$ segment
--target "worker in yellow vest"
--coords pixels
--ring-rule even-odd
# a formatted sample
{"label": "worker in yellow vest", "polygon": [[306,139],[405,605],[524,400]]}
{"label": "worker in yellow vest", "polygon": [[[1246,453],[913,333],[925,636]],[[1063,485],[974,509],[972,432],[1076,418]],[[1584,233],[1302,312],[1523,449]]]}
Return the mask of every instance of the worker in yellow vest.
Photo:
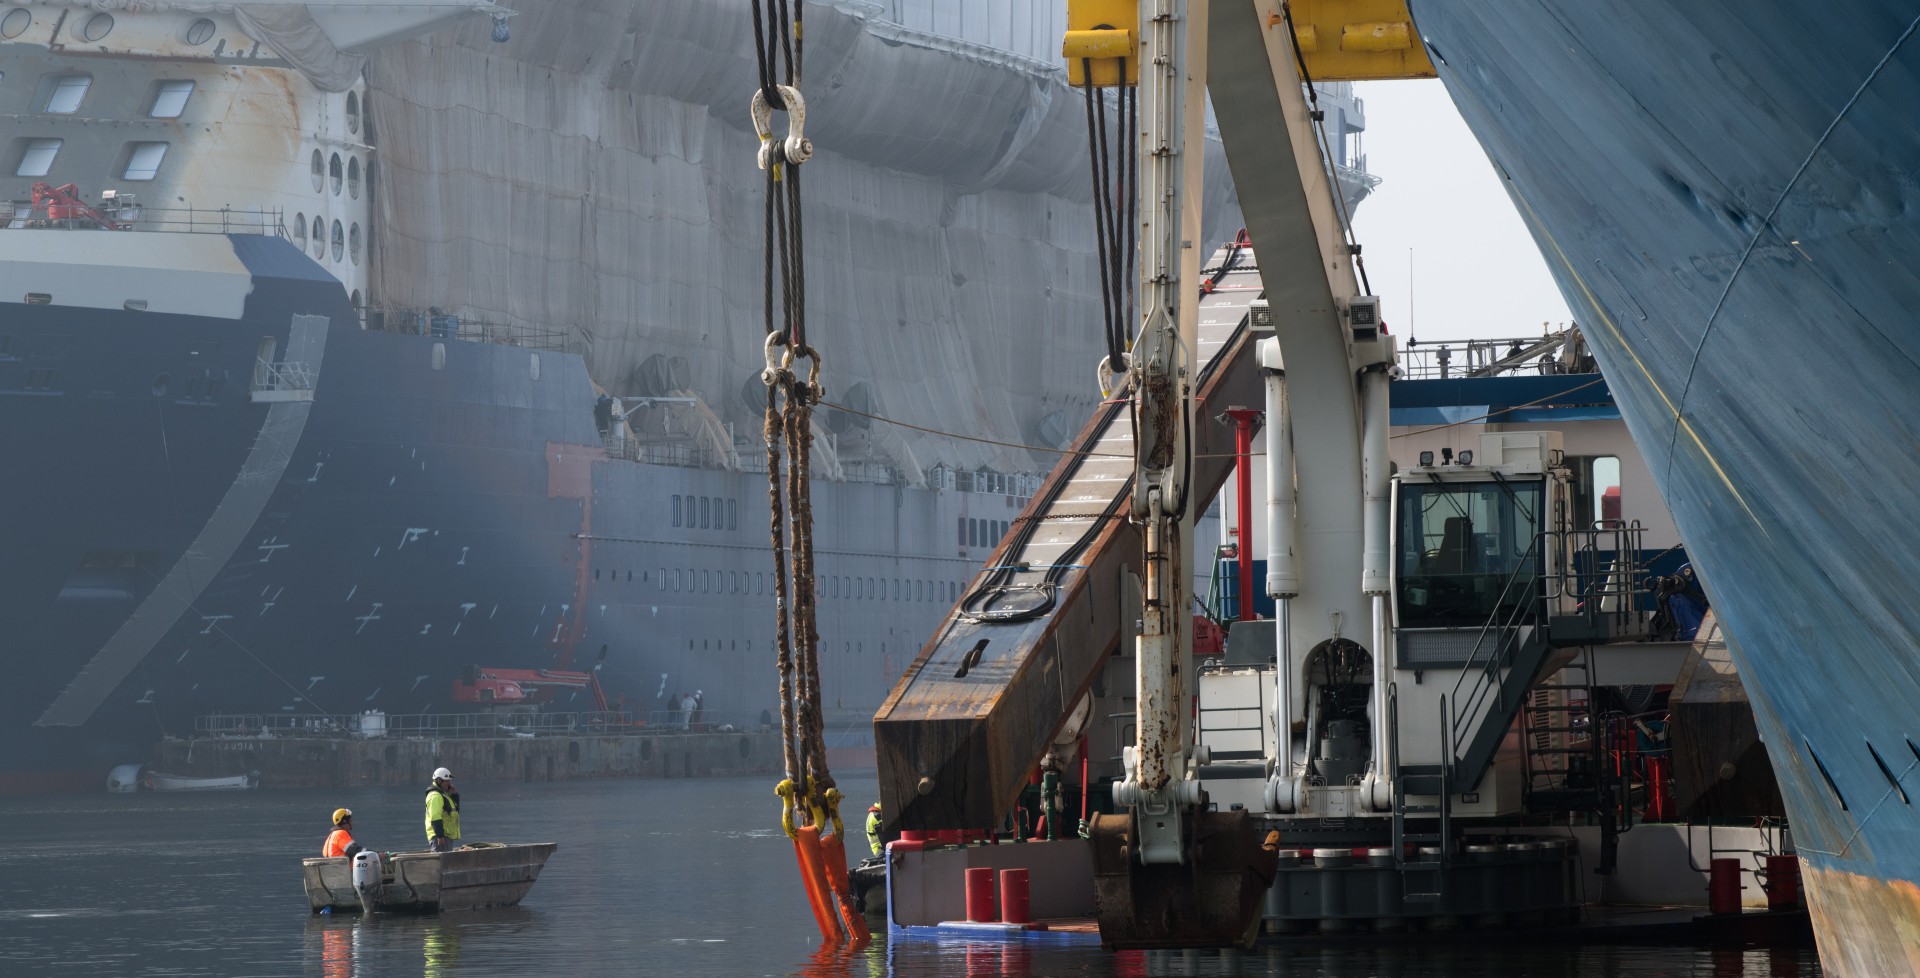
{"label": "worker in yellow vest", "polygon": [[882,827],[882,811],[880,803],[876,801],[869,808],[865,825],[866,833],[872,852],[876,856],[882,854],[884,847],[881,837]]}
{"label": "worker in yellow vest", "polygon": [[430,852],[446,852],[459,847],[460,839],[459,794],[454,784],[450,770],[443,767],[435,770],[432,783],[425,796],[425,825]]}

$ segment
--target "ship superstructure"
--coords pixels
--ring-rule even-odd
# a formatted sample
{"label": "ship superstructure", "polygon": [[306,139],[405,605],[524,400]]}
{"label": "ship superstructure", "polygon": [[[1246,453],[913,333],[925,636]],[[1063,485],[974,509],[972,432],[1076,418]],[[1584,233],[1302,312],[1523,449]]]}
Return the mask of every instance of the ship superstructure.
{"label": "ship superstructure", "polygon": [[[757,344],[755,296],[734,274],[759,241],[742,239],[752,135],[732,90],[667,74],[601,74],[568,48],[598,5],[452,6],[399,1],[373,4],[17,5],[0,14],[0,97],[18,121],[0,187],[16,203],[1,239],[0,453],[36,479],[7,481],[0,502],[10,513],[0,603],[26,727],[9,729],[0,787],[83,785],[207,714],[275,714],[278,726],[339,724],[368,709],[403,716],[452,709],[450,685],[467,666],[596,670],[620,708],[646,718],[699,689],[710,719],[751,723],[772,699],[769,565],[754,372],[736,347]],[[977,115],[939,125],[941,154],[902,155],[845,106],[818,106],[823,156],[809,228],[821,306],[839,311],[846,350],[830,379],[815,493],[831,716],[867,716],[1008,529],[1094,391],[1095,297],[1087,175],[1046,163],[1085,149]],[[1067,115],[1084,111],[1054,70],[986,39],[924,32],[864,8],[808,5],[810,50],[858,55],[873,81],[936,77]],[[617,11],[646,66],[712,48],[746,65],[745,5]],[[534,72],[552,72],[574,100],[556,122]],[[1214,237],[1238,220],[1223,178],[1209,206]],[[1034,355],[1009,359],[1009,333],[1048,337]],[[837,208],[833,181],[870,188],[865,201]],[[988,439],[954,440],[888,424],[887,417]],[[558,165],[570,145],[590,167]],[[500,84],[469,85],[475,65]]]}

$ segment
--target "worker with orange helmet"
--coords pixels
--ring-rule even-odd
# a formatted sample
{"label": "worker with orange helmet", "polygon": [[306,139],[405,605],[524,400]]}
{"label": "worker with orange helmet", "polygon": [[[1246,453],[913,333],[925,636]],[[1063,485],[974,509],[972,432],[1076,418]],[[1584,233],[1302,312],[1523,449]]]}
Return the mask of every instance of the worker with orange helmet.
{"label": "worker with orange helmet", "polygon": [[322,856],[326,858],[343,857],[350,859],[364,848],[354,840],[351,833],[353,813],[349,809],[341,808],[333,813],[332,820],[334,828],[325,841]]}

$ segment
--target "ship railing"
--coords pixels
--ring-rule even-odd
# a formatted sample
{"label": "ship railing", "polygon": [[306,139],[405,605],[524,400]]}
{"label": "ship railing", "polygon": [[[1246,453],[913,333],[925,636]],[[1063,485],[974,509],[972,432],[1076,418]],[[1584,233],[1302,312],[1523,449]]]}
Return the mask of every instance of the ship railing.
{"label": "ship railing", "polygon": [[88,202],[92,212],[81,212],[57,202],[43,202],[36,207],[31,201],[14,201],[5,228],[18,230],[51,229],[71,230],[82,229],[183,233],[267,235],[291,239],[283,209],[277,208],[243,207],[153,207],[133,202],[127,195]]}
{"label": "ship railing", "polygon": [[773,721],[707,710],[690,720],[681,710],[655,710],[643,714],[623,710],[555,712],[517,711],[415,714],[211,714],[195,718],[195,737],[205,739],[492,739],[592,735],[668,735],[680,733],[727,733],[766,730]]}
{"label": "ship railing", "polygon": [[1598,369],[1577,328],[1570,327],[1541,336],[1493,338],[1422,343],[1412,338],[1399,352],[1401,376],[1408,379],[1458,379],[1510,375],[1550,375],[1595,373]]}
{"label": "ship railing", "polygon": [[1041,481],[1041,477],[1026,473],[1007,473],[989,469],[957,470],[944,465],[936,465],[925,472],[928,487],[962,492],[1010,496],[1022,500],[1036,493]]}
{"label": "ship railing", "polygon": [[257,359],[250,391],[250,398],[257,403],[296,401],[308,401],[312,399],[317,373],[309,363],[294,361],[272,361]]}
{"label": "ship railing", "polygon": [[1604,624],[1608,637],[1638,639],[1643,637],[1652,603],[1644,547],[1645,527],[1638,522],[1615,519],[1548,531],[1559,551],[1558,571],[1549,577],[1549,599],[1596,624]]}
{"label": "ship railing", "polygon": [[703,709],[695,711],[690,715],[686,710],[652,710],[646,714],[646,728],[653,733],[671,734],[676,733],[746,732],[773,729],[780,721],[769,713],[766,717],[754,718],[741,714],[725,713]]}
{"label": "ship railing", "polygon": [[470,319],[451,314],[408,308],[367,307],[361,310],[363,327],[371,330],[522,348],[542,352],[566,352],[568,331],[563,329]]}

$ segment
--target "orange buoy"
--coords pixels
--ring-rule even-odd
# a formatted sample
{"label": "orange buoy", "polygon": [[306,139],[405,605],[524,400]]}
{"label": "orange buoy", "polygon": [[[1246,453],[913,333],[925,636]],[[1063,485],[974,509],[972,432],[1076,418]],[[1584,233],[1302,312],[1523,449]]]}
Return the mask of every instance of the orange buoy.
{"label": "orange buoy", "polygon": [[837,905],[840,921],[845,929],[849,942],[856,946],[864,945],[871,937],[863,915],[855,906],[850,887],[844,843],[840,833],[836,832],[820,839],[820,845],[824,875]]}
{"label": "orange buoy", "polygon": [[806,826],[798,829],[794,840],[797,858],[809,904],[812,909],[824,941],[830,944],[840,944],[841,938],[837,916],[830,907],[820,848],[819,830],[817,826]]}

